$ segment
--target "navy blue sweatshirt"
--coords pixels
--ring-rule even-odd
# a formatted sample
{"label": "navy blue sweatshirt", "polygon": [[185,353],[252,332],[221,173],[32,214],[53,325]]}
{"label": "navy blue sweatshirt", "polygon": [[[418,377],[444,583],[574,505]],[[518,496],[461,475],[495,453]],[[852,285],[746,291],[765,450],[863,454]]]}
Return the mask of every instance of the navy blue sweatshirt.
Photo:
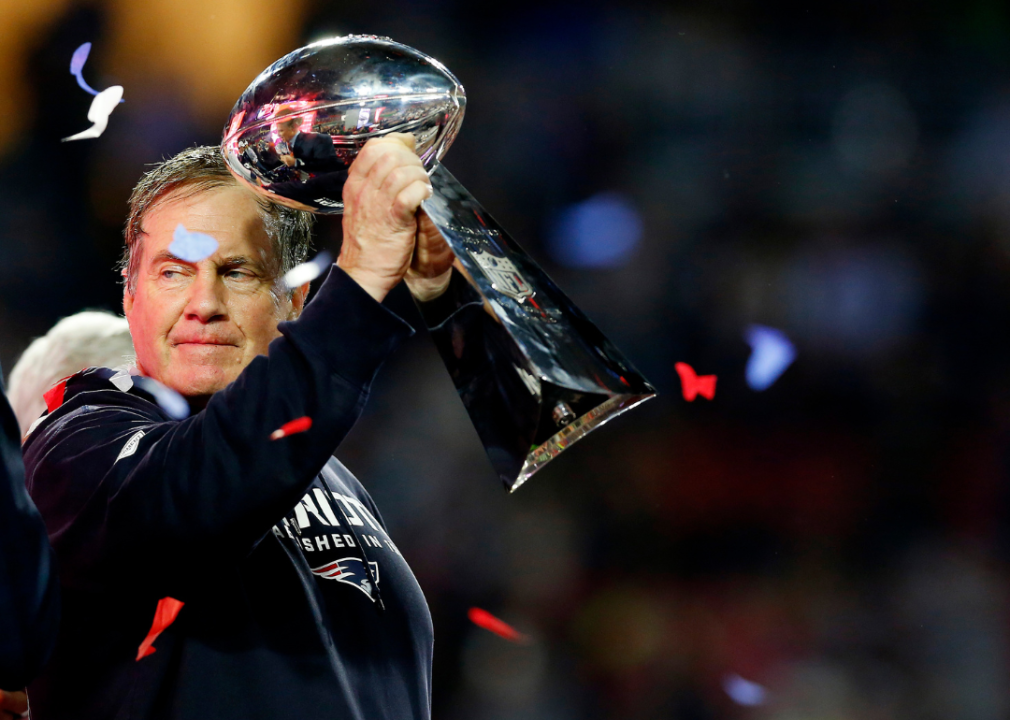
{"label": "navy blue sweatshirt", "polygon": [[15,690],[23,688],[41,668],[54,646],[58,625],[59,604],[58,586],[51,549],[46,536],[46,528],[26,490],[18,424],[6,397],[0,393],[0,689]]}
{"label": "navy blue sweatshirt", "polygon": [[[228,387],[214,395],[203,410],[184,421],[173,421],[123,372],[94,368],[67,380],[63,401],[30,435],[24,447],[29,489],[45,520],[59,562],[64,608],[59,640],[49,669],[28,689],[34,720],[130,718],[244,720],[263,718],[406,720],[429,717],[433,628],[421,589],[386,531],[373,502],[357,480],[331,454],[359,416],[378,366],[411,328],[373,299],[336,267],[298,321],[280,324],[281,336]],[[174,622],[154,641],[155,653],[136,660],[160,599],[167,596],[185,603]],[[311,430],[274,441],[269,436],[284,423],[303,416],[312,418]]]}

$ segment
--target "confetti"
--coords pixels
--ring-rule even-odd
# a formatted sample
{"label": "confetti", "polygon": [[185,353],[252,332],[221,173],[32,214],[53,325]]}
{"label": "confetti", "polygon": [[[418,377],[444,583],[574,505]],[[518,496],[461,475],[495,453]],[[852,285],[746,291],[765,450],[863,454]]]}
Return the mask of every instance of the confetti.
{"label": "confetti", "polygon": [[766,702],[768,693],[766,689],[757,683],[745,679],[734,673],[729,673],[722,680],[723,689],[732,700],[738,704],[749,707],[762,705]]}
{"label": "confetti", "polygon": [[471,607],[468,613],[468,617],[474,624],[495,634],[507,640],[518,643],[527,643],[531,641],[528,635],[521,633],[503,621],[499,619],[482,609],[475,607]]}
{"label": "confetti", "polygon": [[681,378],[683,395],[685,400],[692,401],[699,395],[710,400],[714,399],[717,379],[715,375],[698,376],[692,367],[685,363],[679,362],[675,364],[675,368]]}
{"label": "confetti", "polygon": [[188,403],[183,396],[176,391],[149,377],[136,375],[131,378],[134,384],[139,388],[153,397],[160,408],[173,419],[180,420],[187,418],[191,411]]}
{"label": "confetti", "polygon": [[99,93],[89,86],[87,82],[83,79],[82,71],[90,52],[91,46],[91,42],[86,42],[77,48],[74,52],[71,61],[70,68],[70,72],[77,80],[79,86],[84,90],[92,95],[98,95]]}
{"label": "confetti", "polygon": [[748,361],[745,373],[748,386],[755,391],[763,391],[772,385],[796,358],[796,350],[784,333],[777,329],[756,324],[748,326],[745,335],[745,339],[752,349],[752,353]]}
{"label": "confetti", "polygon": [[310,417],[304,416],[288,422],[270,434],[270,440],[277,440],[287,436],[299,433],[304,432],[310,429],[312,425],[312,421]]}
{"label": "confetti", "polygon": [[198,232],[190,232],[182,224],[178,224],[173,233],[173,240],[168,249],[170,253],[182,260],[192,263],[196,263],[214,254],[219,247],[218,243],[212,236]]}
{"label": "confetti", "polygon": [[[82,71],[87,60],[92,46],[90,42],[86,42],[77,48],[73,53],[70,66],[70,72],[76,79],[80,87],[91,95],[99,95],[98,91],[94,90],[83,78]],[[125,102],[120,98],[119,103]]]}
{"label": "confetti", "polygon": [[44,393],[43,398],[46,404],[48,413],[52,413],[63,404],[67,381],[73,376],[68,376],[61,380]]}
{"label": "confetti", "polygon": [[313,281],[325,272],[333,262],[332,256],[327,251],[322,251],[315,256],[311,261],[297,265],[286,273],[281,280],[287,288],[292,290],[306,283]]}
{"label": "confetti", "polygon": [[63,142],[85,139],[97,138],[101,136],[107,127],[110,115],[122,98],[123,94],[123,86],[114,85],[97,94],[92,102],[87,115],[89,121],[93,123],[92,127],[79,133],[62,139]]}
{"label": "confetti", "polygon": [[152,654],[157,650],[153,646],[154,642],[161,633],[175,621],[185,603],[170,597],[163,597],[158,603],[151,629],[139,647],[136,660],[137,661]]}

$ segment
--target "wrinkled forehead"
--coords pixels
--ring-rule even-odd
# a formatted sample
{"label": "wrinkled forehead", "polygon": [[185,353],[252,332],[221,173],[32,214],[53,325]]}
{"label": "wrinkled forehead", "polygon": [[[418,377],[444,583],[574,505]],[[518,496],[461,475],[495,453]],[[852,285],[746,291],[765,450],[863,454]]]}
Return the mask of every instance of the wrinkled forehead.
{"label": "wrinkled forehead", "polygon": [[148,260],[169,247],[173,241],[176,229],[180,224],[188,231],[211,235],[219,244],[221,254],[255,256],[266,265],[276,264],[279,259],[270,236],[268,215],[255,195],[236,183],[226,181],[212,186],[190,183],[173,189],[157,200],[145,214],[141,229],[145,247],[143,255]]}

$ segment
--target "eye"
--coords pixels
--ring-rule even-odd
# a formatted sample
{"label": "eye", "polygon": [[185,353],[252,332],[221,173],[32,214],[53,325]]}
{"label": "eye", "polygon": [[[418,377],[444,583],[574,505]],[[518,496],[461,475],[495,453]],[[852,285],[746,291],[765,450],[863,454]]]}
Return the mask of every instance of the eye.
{"label": "eye", "polygon": [[234,269],[227,271],[228,272],[224,275],[229,278],[242,280],[249,279],[254,277],[250,272]]}
{"label": "eye", "polygon": [[178,271],[170,269],[166,269],[161,272],[161,276],[166,279],[171,279],[175,277],[178,273]]}

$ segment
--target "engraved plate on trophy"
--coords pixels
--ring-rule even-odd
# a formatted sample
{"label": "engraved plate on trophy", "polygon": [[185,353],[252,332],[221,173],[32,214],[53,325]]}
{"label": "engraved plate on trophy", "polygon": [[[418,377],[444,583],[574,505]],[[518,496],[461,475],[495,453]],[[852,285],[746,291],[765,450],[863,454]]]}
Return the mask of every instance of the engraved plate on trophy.
{"label": "engraved plate on trophy", "polygon": [[458,132],[466,104],[464,88],[441,63],[405,45],[373,36],[348,36],[318,42],[286,55],[261,73],[238,100],[225,127],[222,150],[231,172],[254,191],[284,205],[323,214],[337,214],[343,211],[342,192],[349,165],[367,140],[393,132],[413,133],[418,154],[430,175],[435,194],[421,205],[456,254],[457,264],[449,295],[439,302],[456,304],[432,334],[495,469],[508,491],[515,489],[565,449],[602,424],[655,395],[654,389],[440,162]]}

